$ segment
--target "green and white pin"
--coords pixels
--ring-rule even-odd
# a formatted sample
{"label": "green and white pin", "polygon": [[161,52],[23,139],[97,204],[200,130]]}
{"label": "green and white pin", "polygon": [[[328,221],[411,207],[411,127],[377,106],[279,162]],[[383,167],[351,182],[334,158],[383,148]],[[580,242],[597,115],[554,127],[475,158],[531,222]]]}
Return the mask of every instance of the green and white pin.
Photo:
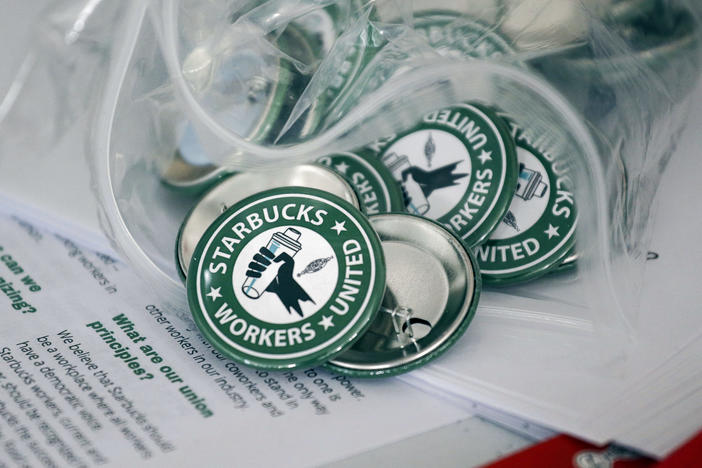
{"label": "green and white pin", "polygon": [[478,22],[470,20],[459,14],[446,11],[427,11],[415,17],[414,27],[415,31],[425,37],[427,43],[439,53],[444,56],[463,58],[492,58],[515,53],[514,48],[500,35],[495,32],[494,28],[490,28]]}
{"label": "green and white pin", "polygon": [[344,177],[353,187],[358,197],[361,209],[365,214],[369,215],[399,211],[404,211],[404,204],[402,192],[399,185],[387,168],[375,158],[369,155],[363,150],[359,150],[353,153],[347,152],[329,155],[319,158],[317,162],[326,165]]}
{"label": "green and white pin", "polygon": [[371,150],[380,152],[382,161],[404,188],[407,212],[436,220],[452,230],[469,249],[481,243],[500,222],[508,209],[517,178],[517,158],[513,140],[505,123],[492,111],[473,104],[460,104],[427,114],[417,126],[401,134],[385,139],[370,146]]}
{"label": "green and white pin", "polygon": [[338,373],[359,377],[370,377],[396,375],[419,367],[436,358],[457,342],[469,326],[477,308],[481,287],[481,277],[474,257],[454,235],[434,221],[404,213],[391,213],[371,216],[371,221],[382,242],[386,264],[386,292],[379,312],[368,331],[347,350],[328,362],[327,367]]}
{"label": "green and white pin", "polygon": [[161,180],[167,187],[177,190],[183,193],[198,194],[203,192],[220,180],[234,173],[233,171],[211,163],[207,158],[192,125],[188,123],[184,129],[179,148],[173,155],[168,165],[162,173]]}
{"label": "green and white pin", "polygon": [[321,364],[349,347],[367,329],[378,310],[385,290],[385,264],[379,239],[366,217],[349,203],[320,190],[290,187],[261,192],[232,206],[210,226],[198,244],[192,258],[187,279],[188,302],[195,321],[204,336],[223,354],[241,363],[263,369],[283,369]]}
{"label": "green and white pin", "polygon": [[517,147],[519,162],[519,180],[510,208],[499,227],[491,234],[487,242],[474,249],[485,284],[509,284],[534,279],[555,269],[573,253],[577,216],[571,180],[567,164],[554,164],[554,158],[545,151],[540,151],[521,138],[517,138]]}

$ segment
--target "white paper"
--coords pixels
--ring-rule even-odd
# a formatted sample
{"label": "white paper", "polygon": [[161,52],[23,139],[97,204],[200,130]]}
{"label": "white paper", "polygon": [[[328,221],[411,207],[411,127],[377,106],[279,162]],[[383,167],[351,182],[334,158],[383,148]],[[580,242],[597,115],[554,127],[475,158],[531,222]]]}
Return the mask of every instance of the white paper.
{"label": "white paper", "polygon": [[656,223],[651,247],[660,257],[648,262],[635,338],[611,349],[603,349],[601,343],[590,338],[588,331],[577,326],[565,327],[557,334],[519,319],[507,320],[480,306],[464,338],[442,358],[413,374],[413,378],[460,396],[599,444],[616,441],[657,457],[665,456],[702,428],[702,386],[699,336],[702,332],[702,289],[699,285],[699,266],[702,262],[702,245],[699,241],[702,227],[699,205],[702,188],[697,179],[702,171],[699,130],[702,126],[702,90],[701,86],[696,92],[687,129],[661,183]]}
{"label": "white paper", "polygon": [[532,445],[533,440],[507,430],[487,420],[475,416],[458,423],[453,424],[368,452],[334,463],[330,468],[387,467],[421,467],[444,468],[462,468],[482,466]]}
{"label": "white paper", "polygon": [[55,466],[125,465],[139,461],[161,466],[307,466],[341,458],[465,418],[468,413],[394,379],[361,381],[335,380],[334,376],[320,369],[265,374],[221,358],[191,327],[154,302],[125,265],[16,219],[0,215],[0,310],[3,316],[0,345],[0,458],[18,465]]}
{"label": "white paper", "polygon": [[[77,117],[60,135],[48,136],[57,124],[54,120],[62,116],[52,115],[64,93],[56,94],[56,77],[46,77],[32,65],[34,61],[30,55],[36,46],[37,26],[44,19],[42,10],[51,3],[47,0],[34,0],[30,2],[5,2],[0,20],[0,57],[3,65],[0,69],[0,205],[3,211],[10,211],[30,221],[50,225],[53,230],[100,251],[111,252],[111,248],[99,225],[97,201],[90,188],[90,175],[85,154],[89,116]],[[4,139],[16,139],[27,144],[22,146],[10,144],[11,151],[2,151]],[[32,93],[45,98],[48,102],[33,98]],[[70,87],[72,83],[61,83],[60,86]]]}

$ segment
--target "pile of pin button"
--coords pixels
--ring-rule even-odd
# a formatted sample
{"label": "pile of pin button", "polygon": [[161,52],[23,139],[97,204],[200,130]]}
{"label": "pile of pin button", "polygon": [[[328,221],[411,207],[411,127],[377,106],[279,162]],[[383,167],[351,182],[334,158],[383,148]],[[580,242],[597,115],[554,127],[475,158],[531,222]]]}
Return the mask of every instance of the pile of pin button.
{"label": "pile of pin button", "polygon": [[[224,354],[247,365],[271,370],[323,364],[337,372],[357,376],[395,375],[416,368],[442,353],[463,334],[475,313],[482,284],[501,286],[529,281],[576,265],[575,234],[577,217],[568,163],[529,139],[522,130],[529,122],[519,122],[484,103],[459,103],[418,118],[416,125],[406,131],[383,138],[355,151],[324,156],[313,163],[273,170],[234,173],[205,163],[192,128],[185,131],[177,156],[163,176],[164,183],[178,189],[203,194],[184,221],[177,239],[176,260],[186,284],[190,309],[203,335]],[[509,52],[508,42],[474,22],[455,22],[451,12],[420,14],[415,25],[449,54],[490,56]],[[351,56],[347,82],[375,50],[365,50]],[[314,36],[300,23],[287,34],[287,46]],[[313,132],[325,109],[317,109],[295,131]],[[277,106],[267,106],[264,117],[270,124],[260,139],[282,125],[275,120]],[[444,39],[479,35],[484,48],[460,49],[464,41]],[[343,81],[328,100],[342,99],[346,88]],[[572,61],[582,66],[578,50]]]}

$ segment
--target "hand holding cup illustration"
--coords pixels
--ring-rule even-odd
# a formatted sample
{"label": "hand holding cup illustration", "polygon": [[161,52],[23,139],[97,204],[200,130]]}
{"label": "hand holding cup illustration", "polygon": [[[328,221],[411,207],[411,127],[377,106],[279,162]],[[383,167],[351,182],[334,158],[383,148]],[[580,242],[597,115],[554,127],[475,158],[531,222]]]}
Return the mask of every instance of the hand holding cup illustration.
{"label": "hand holding cup illustration", "polygon": [[389,168],[400,182],[407,206],[408,212],[419,215],[424,215],[429,212],[431,206],[429,198],[435,191],[458,184],[459,180],[469,176],[469,173],[456,172],[461,160],[430,169],[436,153],[436,145],[430,134],[424,148],[424,156],[429,168],[425,169],[411,163],[408,155],[391,152],[382,157],[383,163]]}
{"label": "hand holding cup illustration", "polygon": [[303,248],[299,241],[301,233],[293,228],[289,228],[282,232],[275,232],[266,246],[262,246],[249,263],[245,281],[242,286],[243,294],[252,299],[259,299],[266,291],[277,295],[290,314],[294,310],[301,318],[303,314],[300,305],[300,301],[309,301],[315,303],[312,299],[297,282],[292,275],[295,265],[294,256]]}

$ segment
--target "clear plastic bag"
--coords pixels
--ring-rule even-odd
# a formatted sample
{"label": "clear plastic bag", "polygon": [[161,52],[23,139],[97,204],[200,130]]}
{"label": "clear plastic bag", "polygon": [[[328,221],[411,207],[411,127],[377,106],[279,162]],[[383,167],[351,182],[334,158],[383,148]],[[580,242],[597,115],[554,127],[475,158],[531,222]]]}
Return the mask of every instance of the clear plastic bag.
{"label": "clear plastic bag", "polygon": [[[81,77],[86,82],[69,93],[51,123],[56,139],[65,116],[80,114],[94,103],[88,159],[105,229],[117,249],[175,310],[186,311],[185,289],[177,273],[173,252],[179,226],[198,195],[170,190],[160,180],[186,135],[194,135],[206,163],[232,170],[250,170],[308,161],[328,153],[361,147],[408,127],[429,111],[464,101],[480,102],[499,109],[521,125],[528,140],[547,151],[570,172],[578,211],[577,268],[518,286],[483,291],[480,313],[497,319],[515,320],[556,333],[584,333],[605,339],[636,336],[637,303],[652,217],[650,212],[658,181],[686,119],[685,98],[698,79],[700,58],[699,6],[684,1],[628,0],[569,1],[559,0],[406,1],[315,0],[223,1],[209,0],[128,0],[115,4],[63,1],[52,10],[73,19],[60,25],[68,29],[82,23],[70,46],[50,28],[43,29],[45,41],[36,47],[54,64],[73,64],[71,78]],[[94,37],[91,25],[109,24]]]}

